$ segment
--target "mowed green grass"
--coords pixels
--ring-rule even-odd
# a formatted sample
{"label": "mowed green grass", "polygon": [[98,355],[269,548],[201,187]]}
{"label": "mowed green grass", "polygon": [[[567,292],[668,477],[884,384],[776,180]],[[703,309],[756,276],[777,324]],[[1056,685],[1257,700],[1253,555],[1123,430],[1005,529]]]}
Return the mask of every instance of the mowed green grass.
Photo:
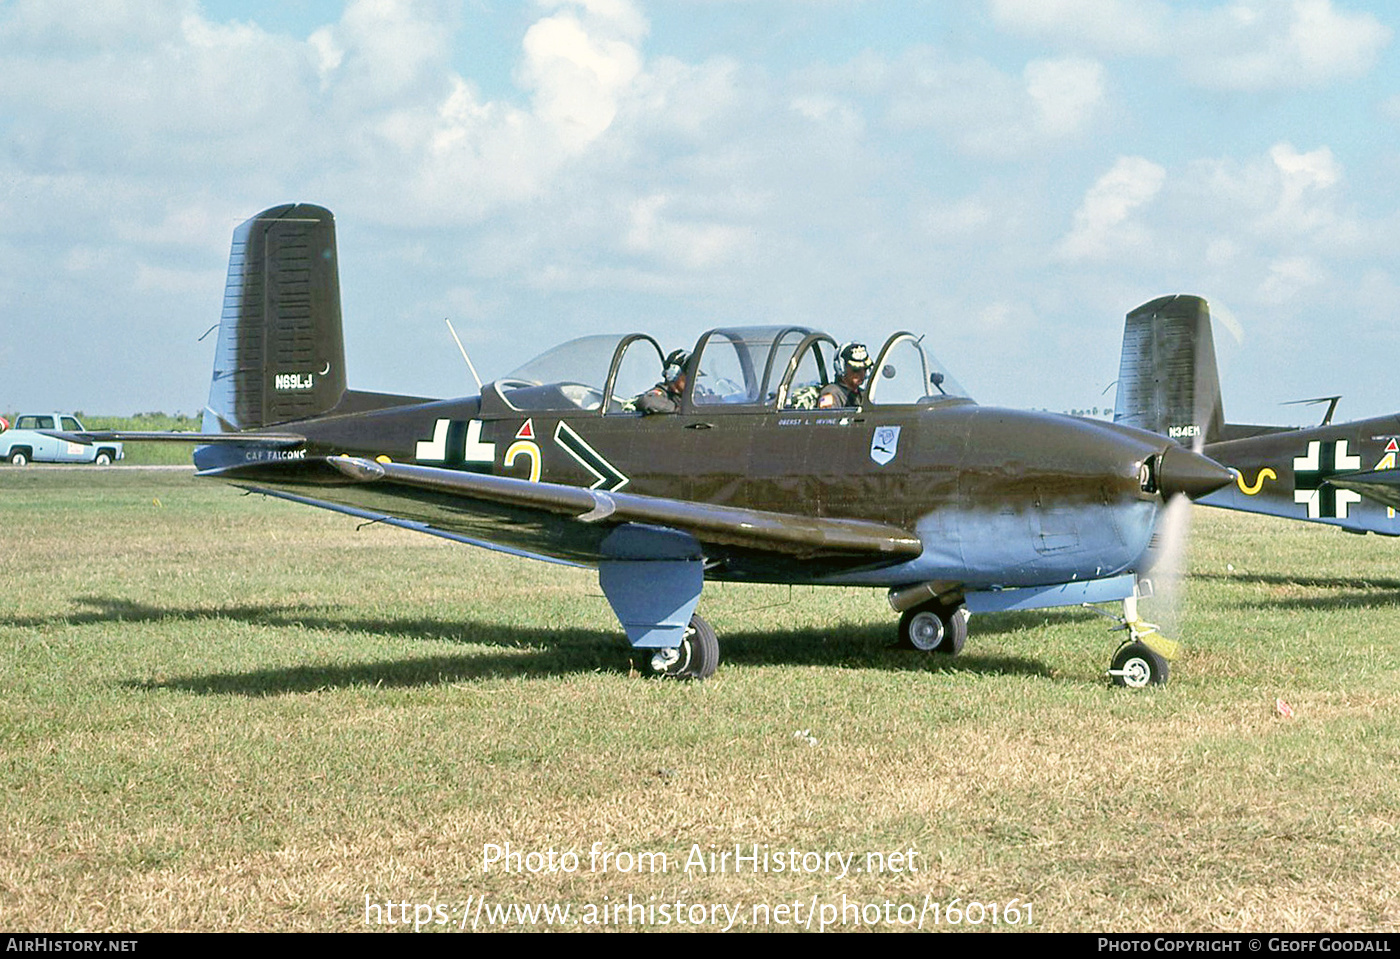
{"label": "mowed green grass", "polygon": [[[366,923],[366,902],[442,906],[455,928],[463,902],[604,904],[741,904],[742,928],[790,928],[749,922],[754,906],[893,904],[874,929],[901,929],[899,905],[931,903],[1033,904],[1033,930],[1395,930],[1400,927],[1400,551],[1400,542],[1197,509],[1180,636],[1188,645],[1167,688],[1112,690],[1102,674],[1117,641],[1104,620],[1082,610],[975,617],[965,653],[951,660],[889,649],[895,624],[881,591],[708,585],[701,608],[720,633],[724,663],[706,683],[656,681],[626,646],[591,572],[515,559],[252,495],[173,471],[0,468],[0,928],[42,930],[356,930],[412,927]],[[689,853],[752,846],[803,852],[917,851],[912,870],[851,874],[683,870]],[[483,868],[484,846],[581,855],[576,872]],[[589,868],[593,844],[603,851],[667,855],[667,872]]]}

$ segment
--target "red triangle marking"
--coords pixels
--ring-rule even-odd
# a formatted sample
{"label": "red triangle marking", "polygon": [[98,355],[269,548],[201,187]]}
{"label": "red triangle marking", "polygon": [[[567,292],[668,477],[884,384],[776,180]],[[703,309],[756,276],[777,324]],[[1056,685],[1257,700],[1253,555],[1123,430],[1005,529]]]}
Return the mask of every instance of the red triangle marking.
{"label": "red triangle marking", "polygon": [[534,434],[532,418],[526,420],[520,429],[516,434],[516,439],[534,439]]}
{"label": "red triangle marking", "polygon": [[1396,438],[1391,438],[1385,449],[1385,452],[1400,452],[1400,444],[1398,444]]}

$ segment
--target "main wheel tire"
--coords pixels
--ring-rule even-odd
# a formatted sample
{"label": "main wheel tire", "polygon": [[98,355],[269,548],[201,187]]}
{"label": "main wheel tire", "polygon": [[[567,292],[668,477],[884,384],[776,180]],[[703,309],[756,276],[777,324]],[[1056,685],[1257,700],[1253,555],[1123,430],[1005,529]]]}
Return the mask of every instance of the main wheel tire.
{"label": "main wheel tire", "polygon": [[1143,643],[1133,641],[1120,648],[1113,658],[1110,669],[1110,676],[1114,685],[1130,688],[1141,688],[1167,683],[1169,676],[1169,666],[1167,661]]}
{"label": "main wheel tire", "polygon": [[942,619],[933,608],[916,607],[905,612],[901,618],[900,627],[900,636],[902,643],[917,650],[926,652],[936,650],[943,642],[946,630]]}
{"label": "main wheel tire", "polygon": [[112,456],[108,451],[104,450],[98,453],[94,461],[94,465],[99,466],[110,466],[112,462]]}
{"label": "main wheel tire", "polygon": [[969,615],[965,607],[930,602],[909,609],[902,615],[899,628],[900,645],[922,651],[955,655],[961,651],[967,638]]}
{"label": "main wheel tire", "polygon": [[709,677],[714,673],[719,663],[719,647],[715,631],[703,618],[696,614],[691,618],[680,647],[657,650],[652,657],[651,664],[654,671],[669,677],[701,680]]}
{"label": "main wheel tire", "polygon": [[29,457],[25,451],[21,450],[12,452],[10,459],[11,464],[20,467],[27,465],[29,461]]}
{"label": "main wheel tire", "polygon": [[946,624],[946,632],[943,644],[935,651],[948,655],[956,655],[960,653],[964,646],[968,636],[968,625],[970,617],[970,613],[965,606],[959,606],[951,610]]}

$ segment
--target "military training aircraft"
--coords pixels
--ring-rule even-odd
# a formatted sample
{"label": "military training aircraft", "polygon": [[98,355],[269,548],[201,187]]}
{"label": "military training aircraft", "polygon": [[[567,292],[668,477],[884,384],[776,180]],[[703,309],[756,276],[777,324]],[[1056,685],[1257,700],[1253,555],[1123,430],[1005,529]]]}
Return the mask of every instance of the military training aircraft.
{"label": "military training aircraft", "polygon": [[1333,525],[1351,532],[1400,536],[1400,470],[1396,469],[1400,446],[1400,416],[1390,415],[1339,424],[1330,422],[1337,398],[1333,398],[1321,425],[1307,428],[1229,424],[1224,420],[1208,303],[1196,295],[1172,295],[1153,300],[1127,314],[1114,421],[1169,436],[1236,470],[1235,481],[1196,500],[1205,505]]}
{"label": "military training aircraft", "polygon": [[[978,406],[932,359],[919,336],[897,331],[872,355],[842,350],[829,334],[795,325],[711,329],[689,350],[670,353],[646,333],[584,337],[549,350],[469,397],[441,400],[347,389],[333,216],[320,206],[284,204],[242,223],[234,237],[209,401],[194,457],[199,473],[261,493],[527,557],[597,568],[602,589],[632,645],[649,651],[651,666],[661,674],[703,679],[720,659],[716,634],[696,612],[704,580],[883,587],[900,618],[900,639],[916,649],[958,653],[970,613],[1120,601],[1131,613],[1158,519],[1171,496],[1201,497],[1234,481],[1227,468],[1146,430],[1065,416]],[[1167,679],[1167,645],[1133,614],[1110,673],[1119,685],[1141,686]],[[829,367],[840,356],[857,356],[871,380],[851,406],[831,406]],[[191,434],[103,433],[121,439],[191,439]],[[660,374],[671,389],[663,404],[644,400]]]}

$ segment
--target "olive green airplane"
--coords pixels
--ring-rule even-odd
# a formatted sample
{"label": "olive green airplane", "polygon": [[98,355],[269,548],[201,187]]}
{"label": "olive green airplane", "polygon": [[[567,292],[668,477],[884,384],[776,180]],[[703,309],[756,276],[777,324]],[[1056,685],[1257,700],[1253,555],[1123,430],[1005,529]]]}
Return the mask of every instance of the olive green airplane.
{"label": "olive green airplane", "polygon": [[[1173,645],[1135,614],[1140,578],[1149,573],[1154,535],[1169,497],[1200,497],[1234,481],[1227,468],[1148,431],[1067,416],[978,406],[937,364],[914,333],[894,332],[877,351],[844,350],[826,333],[794,325],[711,329],[688,351],[671,351],[643,332],[584,337],[551,349],[469,397],[439,400],[347,389],[333,216],[320,206],[285,204],[256,215],[235,231],[209,401],[194,457],[199,473],[260,493],[536,559],[597,568],[601,587],[633,646],[647,651],[654,671],[678,677],[707,678],[720,660],[715,632],[696,611],[705,580],[887,588],[903,644],[924,651],[959,652],[972,613],[1124,601],[1126,638],[1109,671],[1119,685],[1140,686],[1165,681]],[[832,362],[853,356],[870,379],[844,406],[832,397]],[[191,434],[123,433],[101,435],[191,442]]]}
{"label": "olive green airplane", "polygon": [[1331,422],[1338,397],[1299,401],[1329,404],[1320,425],[1306,428],[1233,424],[1224,419],[1208,302],[1201,297],[1183,294],[1160,297],[1134,309],[1126,318],[1115,421],[1168,436],[1235,470],[1235,481],[1197,499],[1201,504],[1336,526],[1350,532],[1400,536],[1400,468],[1400,417],[1394,414],[1343,423]]}

